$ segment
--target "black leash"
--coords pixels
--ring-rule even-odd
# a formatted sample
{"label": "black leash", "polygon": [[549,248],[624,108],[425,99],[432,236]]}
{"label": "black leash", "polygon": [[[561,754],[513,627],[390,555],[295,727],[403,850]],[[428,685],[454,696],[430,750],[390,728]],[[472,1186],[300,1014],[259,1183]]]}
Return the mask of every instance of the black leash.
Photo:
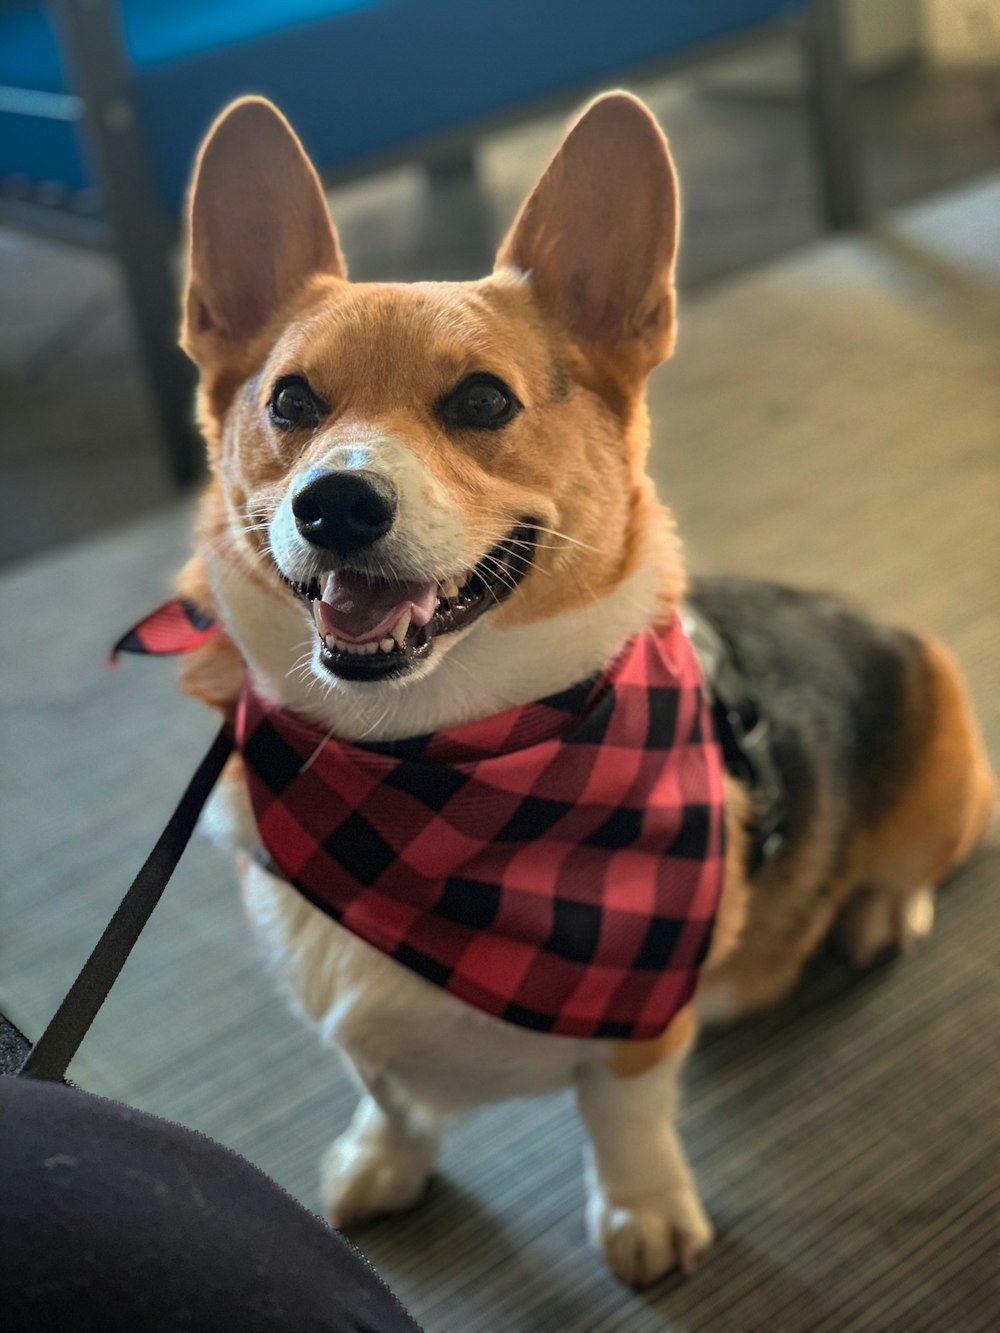
{"label": "black leash", "polygon": [[141,932],[155,908],[193,832],[199,816],[233,748],[232,738],[224,725],[203,758],[161,834],[52,1019],[17,1072],[17,1076],[56,1081],[63,1079],[70,1063],[124,965]]}
{"label": "black leash", "polygon": [[[17,1071],[17,1076],[54,1081],[63,1079],[67,1069],[163,893],[193,833],[199,816],[234,746],[227,727],[222,727],[196,770],[163,831],[50,1022]],[[727,767],[750,785],[755,798],[754,843],[751,853],[751,874],[776,855],[784,842],[786,805],[781,781],[771,752],[768,724],[760,718],[716,631],[701,615],[695,616],[686,607],[684,625],[700,659],[710,693]],[[150,651],[141,641],[138,651]]]}

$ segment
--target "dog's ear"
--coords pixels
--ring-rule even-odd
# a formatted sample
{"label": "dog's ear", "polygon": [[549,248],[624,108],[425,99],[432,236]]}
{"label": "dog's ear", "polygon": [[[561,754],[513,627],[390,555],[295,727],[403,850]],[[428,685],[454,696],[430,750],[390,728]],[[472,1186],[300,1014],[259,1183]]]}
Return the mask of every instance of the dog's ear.
{"label": "dog's ear", "polygon": [[319,179],[294,131],[273,104],[261,98],[243,98],[231,104],[214,123],[200,151],[191,188],[189,220],[189,261],[182,343],[196,362],[230,354],[255,335],[307,277],[323,271],[344,278],[346,271]]}
{"label": "dog's ear", "polygon": [[674,333],[674,269],[679,227],[678,187],[666,140],[649,110],[631,94],[615,92],[598,97],[580,114],[522,208],[497,257],[497,267],[512,265],[529,272],[539,300],[566,326],[577,342],[606,361],[610,355],[642,376],[671,353]]}

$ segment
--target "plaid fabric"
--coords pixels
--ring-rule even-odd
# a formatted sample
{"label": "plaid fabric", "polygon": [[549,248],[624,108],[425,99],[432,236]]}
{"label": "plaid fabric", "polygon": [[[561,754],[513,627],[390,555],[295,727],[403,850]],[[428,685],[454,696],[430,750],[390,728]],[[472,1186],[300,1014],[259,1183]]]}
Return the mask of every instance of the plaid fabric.
{"label": "plaid fabric", "polygon": [[111,653],[112,660],[121,652],[158,655],[179,653],[193,650],[219,632],[219,627],[212,617],[198,610],[193,604],[182,599],[175,599],[166,603],[142,619],[116,642]]}
{"label": "plaid fabric", "polygon": [[646,1039],[657,1036],[690,998],[709,945],[724,873],[723,765],[696,659],[679,621],[635,638],[600,679],[502,714],[391,745],[352,745],[328,738],[306,719],[273,706],[249,682],[238,709],[236,729],[260,836],[278,872],[337,922],[441,988],[492,1015],[534,1030],[579,1037]]}

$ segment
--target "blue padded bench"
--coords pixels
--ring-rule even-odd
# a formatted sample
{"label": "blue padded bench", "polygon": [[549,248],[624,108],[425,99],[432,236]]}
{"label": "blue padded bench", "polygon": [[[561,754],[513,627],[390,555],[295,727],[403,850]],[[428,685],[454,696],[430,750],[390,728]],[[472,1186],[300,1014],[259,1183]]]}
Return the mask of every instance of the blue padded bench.
{"label": "blue padded bench", "polygon": [[174,346],[177,304],[170,256],[194,150],[212,118],[234,95],[262,92],[286,110],[327,182],[399,162],[463,156],[480,133],[549,105],[570,104],[583,91],[751,37],[779,21],[794,22],[809,54],[827,214],[834,226],[851,224],[858,214],[844,115],[835,0],[507,0],[69,0],[0,0],[0,217],[43,232],[114,248],[120,261],[176,475],[182,481],[194,475],[201,452],[190,423],[190,369]]}

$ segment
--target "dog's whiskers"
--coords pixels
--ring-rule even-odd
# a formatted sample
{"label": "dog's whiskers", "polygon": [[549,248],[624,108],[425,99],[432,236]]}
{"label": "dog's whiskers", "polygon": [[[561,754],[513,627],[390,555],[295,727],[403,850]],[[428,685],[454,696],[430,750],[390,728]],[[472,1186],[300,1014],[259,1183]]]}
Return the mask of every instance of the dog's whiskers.
{"label": "dog's whiskers", "polygon": [[498,581],[513,592],[517,585],[513,576],[506,566],[492,556],[486,556],[480,563],[492,571]]}
{"label": "dog's whiskers", "polygon": [[367,728],[358,735],[357,740],[362,740],[380,727],[389,715],[392,710],[392,704],[390,703],[378,718],[373,721]]}
{"label": "dog's whiskers", "polygon": [[557,530],[535,524],[536,530],[558,538],[565,542],[596,553],[600,553],[600,548],[590,545]]}
{"label": "dog's whiskers", "polygon": [[335,726],[324,734],[322,738],[308,758],[303,764],[299,773],[304,773],[312,766],[328,742],[332,739],[335,728]]}
{"label": "dog's whiskers", "polygon": [[504,552],[525,567],[533,569],[543,574],[550,575],[552,571],[546,569],[524,554],[508,550]]}
{"label": "dog's whiskers", "polygon": [[298,658],[286,672],[286,676],[290,676],[295,673],[307,668],[311,660],[312,654],[311,648]]}

